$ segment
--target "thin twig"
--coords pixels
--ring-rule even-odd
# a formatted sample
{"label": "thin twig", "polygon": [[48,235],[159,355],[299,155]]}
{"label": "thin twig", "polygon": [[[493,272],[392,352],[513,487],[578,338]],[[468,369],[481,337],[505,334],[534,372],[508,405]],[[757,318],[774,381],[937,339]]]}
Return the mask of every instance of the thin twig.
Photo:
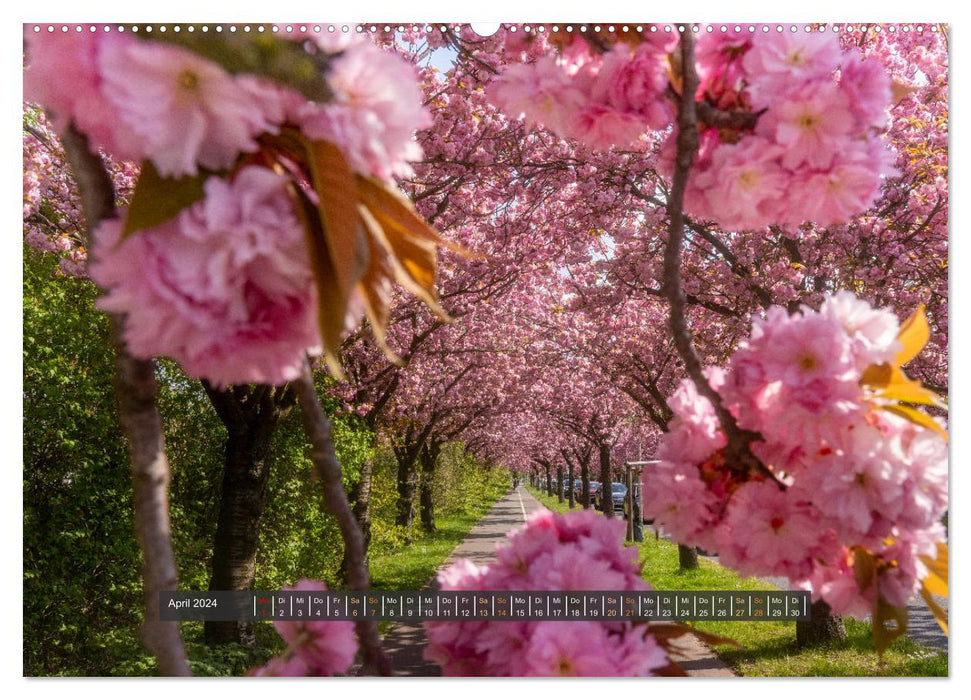
{"label": "thin twig", "polygon": [[[676,348],[685,365],[685,370],[701,395],[709,399],[728,441],[725,450],[726,463],[733,469],[766,477],[783,487],[772,472],[751,452],[750,443],[762,437],[757,433],[742,429],[705,377],[702,364],[693,344],[686,313],[687,300],[681,282],[681,251],[683,246],[685,222],[683,203],[688,176],[699,142],[697,126],[698,118],[695,100],[679,99],[677,146],[674,174],[667,202],[669,226],[664,258],[664,290],[670,304],[670,324]],[[683,95],[692,96],[697,92],[698,78],[694,65],[694,39],[690,25],[685,25],[681,40],[681,54],[683,74]]]}
{"label": "thin twig", "polygon": [[[348,583],[351,590],[362,591],[369,589],[370,585],[363,534],[354,516],[342,483],[342,469],[337,457],[332,437],[332,425],[324,412],[315,388],[309,362],[305,361],[299,379],[293,384],[301,410],[304,428],[312,447],[311,454],[315,476],[322,485],[324,506],[337,520],[344,543]],[[380,675],[390,675],[390,663],[381,646],[376,623],[372,621],[358,621],[355,626],[363,654],[362,673],[376,673]]]}
{"label": "thin twig", "polygon": [[[170,475],[160,418],[156,405],[156,387],[153,361],[134,358],[127,352],[121,333],[123,319],[114,314],[111,318],[112,339],[116,356],[115,388],[120,422],[129,443],[133,485],[135,526],[143,558],[142,572],[145,608],[141,634],[146,647],[157,657],[160,674],[168,676],[187,676],[191,673],[177,622],[164,622],[159,619],[159,596],[162,591],[178,589],[178,582],[172,544],[168,507],[168,487]],[[100,157],[91,151],[86,137],[71,126],[64,135],[63,142],[80,193],[88,231],[92,231],[102,220],[115,215],[113,185]]]}

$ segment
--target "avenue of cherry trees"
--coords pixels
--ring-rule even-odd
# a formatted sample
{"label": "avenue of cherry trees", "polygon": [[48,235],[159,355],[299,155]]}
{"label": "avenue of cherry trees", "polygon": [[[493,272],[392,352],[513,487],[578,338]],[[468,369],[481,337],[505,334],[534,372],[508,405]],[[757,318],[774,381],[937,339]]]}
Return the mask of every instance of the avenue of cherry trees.
{"label": "avenue of cherry trees", "polygon": [[[368,588],[371,480],[368,462],[348,490],[315,377],[330,372],[326,400],[359,417],[396,457],[398,525],[434,527],[432,488],[440,450],[457,441],[480,460],[518,471],[611,483],[638,454],[660,460],[642,473],[644,511],[681,544],[718,552],[722,563],[746,575],[785,576],[837,615],[872,616],[878,649],[903,631],[910,597],[946,593],[948,253],[948,51],[945,27],[908,25],[711,26],[505,27],[488,39],[463,26],[292,27],[216,33],[25,26],[24,234],[29,250],[59,256],[62,276],[90,278],[104,291],[96,306],[112,316],[119,418],[130,447],[146,609],[143,637],[164,675],[189,673],[177,625],[158,621],[153,595],[178,586],[167,508],[168,467],[157,408],[155,357],[171,358],[199,382],[228,433],[226,474],[258,465],[281,416],[298,406],[326,507],[340,525],[347,589]],[[646,675],[671,672],[666,634],[632,623],[475,623],[428,623],[429,657],[452,675]],[[603,513],[542,514],[511,538],[491,568],[459,564],[441,576],[445,589],[647,589],[610,506]],[[276,623],[288,649],[254,675],[331,675],[346,672],[357,657],[366,673],[389,673],[374,623]],[[266,486],[226,477],[216,542],[245,542],[213,560],[213,589],[251,588],[260,509],[233,509]],[[216,642],[246,633],[225,625],[206,632]]]}

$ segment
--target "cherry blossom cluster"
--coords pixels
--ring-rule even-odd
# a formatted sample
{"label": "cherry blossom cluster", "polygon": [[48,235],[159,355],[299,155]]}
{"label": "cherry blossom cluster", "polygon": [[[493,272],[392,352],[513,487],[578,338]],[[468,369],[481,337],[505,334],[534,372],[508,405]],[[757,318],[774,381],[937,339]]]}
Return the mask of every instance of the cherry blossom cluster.
{"label": "cherry blossom cluster", "polygon": [[384,178],[411,171],[407,161],[421,156],[413,137],[414,130],[428,125],[428,116],[421,106],[420,95],[411,66],[354,33],[313,35],[323,52],[335,54],[327,79],[335,98],[325,103],[312,102],[292,88],[247,73],[232,75],[218,65],[184,48],[116,32],[86,32],[27,36],[28,67],[25,73],[25,96],[51,111],[54,126],[61,132],[72,121],[95,144],[118,159],[139,162],[150,160],[162,176],[196,175],[200,168],[215,171],[231,168],[242,153],[256,152],[260,134],[277,132],[283,124],[299,127],[309,138],[329,140],[338,145],[355,171]]}
{"label": "cherry blossom cluster", "polygon": [[[31,249],[40,253],[53,253],[59,257],[60,272],[73,277],[86,277],[87,250],[83,243],[84,224],[78,192],[70,171],[66,164],[62,147],[45,114],[25,103],[24,107],[26,127],[23,140],[23,209],[24,241]],[[123,200],[129,198],[137,173],[137,168],[130,163],[123,162],[117,163],[105,157],[105,165],[111,176],[117,196]]]}
{"label": "cherry blossom cluster", "polygon": [[[151,164],[162,178],[204,177],[204,197],[165,223],[122,236],[127,209],[118,220],[105,221],[93,234],[91,278],[108,291],[99,306],[126,316],[124,336],[131,352],[142,357],[167,354],[191,373],[219,385],[256,382],[280,384],[295,378],[306,353],[319,351],[317,296],[308,250],[290,179],[273,170],[257,154],[264,136],[295,128],[308,140],[326,140],[338,146],[352,171],[386,180],[412,172],[407,162],[422,154],[413,132],[429,123],[411,65],[355,34],[321,35],[320,50],[332,57],[326,80],[334,98],[326,102],[312,102],[297,90],[252,74],[231,74],[215,63],[184,48],[120,33],[99,31],[52,35],[28,35],[25,95],[46,108],[59,132],[72,124],[115,159]],[[25,210],[34,203],[36,185],[25,176]],[[349,325],[361,316],[361,300],[352,299],[347,315]],[[50,246],[31,232],[29,244]]]}
{"label": "cherry blossom cluster", "polygon": [[128,350],[137,356],[163,355],[176,358],[189,375],[205,377],[217,387],[240,381],[279,384],[296,377],[307,351],[318,353],[321,343],[316,317],[316,290],[301,227],[287,190],[287,179],[268,169],[250,165],[238,171],[231,182],[213,176],[205,182],[206,195],[169,223],[136,233],[119,243],[123,223],[115,219],[104,222],[95,232],[96,257],[90,264],[90,276],[109,292],[96,303],[103,310],[127,314],[125,337]]}
{"label": "cherry blossom cluster", "polygon": [[[276,631],[287,644],[287,650],[282,654],[271,659],[265,666],[252,669],[248,675],[255,676],[284,676],[288,677],[331,676],[346,673],[354,661],[358,646],[354,630],[354,623],[350,621],[277,621],[273,622]],[[324,591],[326,587],[322,582],[302,579],[294,586],[283,590],[304,591]]]}
{"label": "cherry blossom cluster", "polygon": [[644,41],[635,47],[621,42],[600,57],[592,57],[585,41],[578,36],[558,55],[543,54],[533,63],[508,66],[489,88],[490,97],[511,116],[525,115],[530,123],[544,125],[562,138],[574,138],[596,149],[606,149],[613,145],[628,146],[649,129],[664,130],[674,118],[673,105],[664,93],[668,84],[668,54],[677,44],[677,34],[647,34]]}
{"label": "cherry blossom cluster", "polygon": [[[691,213],[733,229],[758,228],[771,224],[795,225],[812,220],[824,226],[842,222],[873,204],[885,176],[893,172],[890,153],[879,136],[887,127],[887,109],[891,103],[891,80],[884,67],[876,61],[864,61],[857,50],[842,52],[836,36],[807,33],[733,36],[729,33],[705,35],[698,41],[699,89],[697,97],[722,110],[760,113],[754,131],[709,126],[702,132],[700,150],[685,195],[685,209]],[[673,141],[668,141],[669,158],[673,160]]]}
{"label": "cherry blossom cluster", "polygon": [[[761,228],[770,224],[797,225],[809,220],[825,225],[842,222],[873,204],[885,177],[893,172],[890,154],[880,136],[886,126],[892,83],[882,64],[864,60],[858,50],[842,51],[836,35],[812,33],[703,34],[698,41],[696,61],[700,84],[695,99],[710,110],[699,115],[701,143],[685,195],[685,210],[698,217],[710,219],[729,229]],[[493,101],[511,115],[525,115],[531,123],[544,125],[559,136],[576,139],[596,149],[627,148],[646,132],[666,132],[675,120],[679,59],[676,33],[647,33],[636,46],[621,41],[602,54],[593,55],[584,39],[576,38],[558,56],[540,55],[534,62],[509,66],[488,90]],[[672,173],[676,146],[675,131],[670,132],[661,150],[661,170]]]}
{"label": "cherry blossom cluster", "polygon": [[[669,664],[666,653],[645,626],[627,622],[557,621],[501,622],[463,621],[424,623],[429,642],[424,656],[441,666],[445,676],[645,676]],[[636,548],[623,546],[623,524],[588,511],[560,514],[542,510],[531,516],[523,528],[508,535],[508,541],[496,548],[496,563],[482,567],[462,559],[438,576],[442,590],[528,590],[547,591],[592,590],[651,590],[640,574]]]}
{"label": "cherry blossom cluster", "polygon": [[[746,575],[786,576],[792,584],[810,588],[837,612],[860,616],[872,611],[878,596],[893,606],[905,605],[927,572],[919,556],[934,556],[936,544],[945,538],[940,521],[947,507],[947,450],[945,440],[936,432],[885,409],[889,404],[860,383],[869,367],[893,364],[899,350],[897,318],[888,310],[876,309],[846,291],[827,298],[818,313],[807,308],[791,315],[777,306],[755,323],[751,335],[731,357],[726,369],[710,369],[708,379],[743,429],[758,432],[762,439],[752,443],[753,452],[772,471],[773,479],[733,469],[725,460],[726,439],[709,401],[699,395],[693,383],[685,379],[669,402],[675,417],[656,451],[660,464],[644,471],[644,509],[677,541],[718,553],[721,562]],[[881,563],[879,581],[860,590],[853,565],[862,551],[873,555]]]}

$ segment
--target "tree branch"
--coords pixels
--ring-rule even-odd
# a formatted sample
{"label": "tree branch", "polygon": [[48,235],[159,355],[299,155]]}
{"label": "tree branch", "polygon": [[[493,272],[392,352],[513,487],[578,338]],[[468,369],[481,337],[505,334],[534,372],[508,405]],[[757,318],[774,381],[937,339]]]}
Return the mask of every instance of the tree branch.
{"label": "tree branch", "polygon": [[681,58],[683,70],[683,94],[690,99],[680,99],[678,111],[677,150],[671,190],[668,196],[667,207],[669,226],[664,258],[664,290],[670,304],[670,324],[676,348],[684,363],[686,372],[701,395],[709,399],[728,441],[725,449],[726,463],[734,470],[764,476],[783,487],[772,472],[751,452],[750,442],[762,437],[757,433],[741,429],[732,415],[705,377],[701,361],[694,347],[686,315],[686,297],[681,284],[681,253],[684,238],[685,220],[683,209],[684,195],[690,170],[699,142],[697,126],[698,118],[695,100],[689,98],[697,92],[698,78],[694,64],[694,36],[689,25],[684,27],[681,39]]}
{"label": "tree branch", "polygon": [[[309,362],[305,361],[299,378],[293,384],[301,410],[304,428],[312,448],[311,454],[315,478],[319,480],[322,486],[324,506],[337,520],[344,543],[347,568],[348,584],[352,590],[361,591],[369,589],[370,585],[363,535],[350,507],[342,482],[342,471],[332,439],[332,425],[324,412],[315,388]],[[391,672],[389,661],[381,646],[376,623],[372,621],[357,621],[355,625],[363,656],[362,673],[375,673],[386,676]]]}
{"label": "tree branch", "polygon": [[[156,386],[153,361],[134,358],[128,353],[122,338],[123,321],[119,316],[111,315],[111,335],[116,354],[115,387],[120,423],[128,440],[133,484],[135,526],[143,559],[142,571],[145,610],[141,633],[145,646],[157,657],[160,674],[168,676],[187,676],[191,674],[177,621],[164,622],[159,619],[160,592],[179,588],[172,544],[168,507],[168,487],[170,476],[160,418],[156,405]],[[64,135],[63,142],[80,193],[88,231],[93,231],[101,221],[115,215],[113,185],[100,157],[91,151],[86,137],[71,126]]]}

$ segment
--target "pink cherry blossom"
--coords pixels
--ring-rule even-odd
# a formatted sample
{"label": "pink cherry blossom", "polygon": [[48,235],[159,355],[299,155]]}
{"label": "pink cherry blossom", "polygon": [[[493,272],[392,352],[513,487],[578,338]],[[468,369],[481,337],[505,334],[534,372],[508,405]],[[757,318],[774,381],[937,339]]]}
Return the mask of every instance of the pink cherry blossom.
{"label": "pink cherry blossom", "polygon": [[[137,135],[117,123],[116,108],[105,96],[103,90],[103,78],[100,71],[100,56],[104,46],[104,34],[86,31],[59,33],[46,36],[26,34],[25,39],[28,65],[24,74],[24,98],[39,103],[52,111],[52,125],[62,133],[72,121],[90,138],[95,146],[104,148],[121,159],[139,160],[143,149]],[[114,36],[112,42],[119,46],[138,42],[132,38]]]}
{"label": "pink cherry blossom", "polygon": [[862,373],[870,364],[879,364],[891,361],[902,347],[896,338],[899,332],[899,321],[893,313],[886,309],[876,309],[850,292],[841,291],[825,299],[820,309],[821,314],[835,319],[842,325],[850,340],[856,370]]}
{"label": "pink cherry blossom", "polygon": [[697,177],[693,186],[703,190],[707,199],[704,211],[711,212],[726,227],[742,229],[762,226],[765,222],[779,219],[779,202],[785,194],[790,178],[789,173],[779,164],[783,149],[768,140],[754,136],[735,146],[722,144],[713,150],[709,167]]}
{"label": "pink cherry blossom", "polygon": [[582,92],[574,86],[570,78],[552,58],[544,58],[531,65],[509,66],[499,79],[490,84],[488,94],[505,112],[514,117],[525,115],[530,123],[540,123],[556,133],[564,136],[570,132],[570,121],[588,103]]}
{"label": "pink cherry blossom", "polygon": [[[462,621],[424,623],[429,642],[424,657],[442,666],[443,675],[504,676],[553,676],[557,675],[618,676],[650,675],[653,670],[668,665],[666,655],[646,628],[628,623],[574,622],[500,622]],[[623,522],[603,518],[590,510],[559,515],[543,509],[530,517],[524,527],[508,535],[506,543],[497,547],[496,563],[481,568],[460,560],[438,576],[443,590],[649,590],[640,575],[636,548],[623,547]]]}
{"label": "pink cherry blossom", "polygon": [[883,66],[875,60],[864,60],[858,53],[852,52],[842,58],[839,87],[847,96],[849,102],[853,107],[854,116],[862,127],[868,127],[882,130],[886,127],[888,116],[888,107],[892,102],[891,80]]}
{"label": "pink cherry blossom", "polygon": [[414,137],[415,131],[430,126],[430,115],[422,105],[414,69],[401,58],[378,48],[367,40],[345,41],[340,53],[334,60],[326,78],[334,93],[334,100],[321,104],[310,102],[296,95],[290,95],[289,114],[309,138],[331,141],[340,147],[353,171],[386,179],[408,176],[413,172],[408,162],[419,159],[423,152]]}
{"label": "pink cherry blossom", "polygon": [[[871,611],[878,594],[893,605],[905,603],[925,571],[918,556],[933,554],[933,545],[943,537],[938,522],[947,508],[946,445],[939,434],[883,409],[884,402],[872,399],[860,381],[871,364],[892,361],[898,350],[899,321],[890,310],[875,309],[849,292],[825,297],[819,313],[806,307],[796,314],[775,306],[754,322],[750,336],[730,355],[727,372],[712,373],[713,385],[743,427],[759,435],[751,447],[774,478],[732,470],[719,446],[713,446],[698,429],[711,413],[682,386],[668,402],[675,415],[655,454],[661,463],[644,471],[644,510],[681,542],[719,552],[722,562],[745,574],[784,576],[795,584],[807,586],[839,613],[860,615]],[[882,564],[879,584],[860,590],[851,560],[865,552]],[[699,456],[698,445],[707,445],[708,455]]]}
{"label": "pink cherry blossom", "polygon": [[666,55],[646,41],[631,52],[625,44],[619,44],[605,55],[592,89],[592,99],[596,102],[605,103],[617,111],[639,117],[642,131],[646,128],[663,129],[670,123],[674,115],[671,104],[664,95],[668,82],[668,69]]}
{"label": "pink cherry blossom", "polygon": [[[136,138],[145,156],[151,159],[160,173],[166,176],[195,175],[200,166],[211,170],[225,169],[233,165],[239,153],[257,150],[255,137],[264,132],[276,130],[276,125],[268,120],[259,98],[265,98],[268,93],[257,90],[255,81],[235,79],[217,65],[186,50],[154,42],[138,41],[110,33],[102,38],[97,64],[103,81],[102,92],[114,111],[117,122]],[[269,113],[279,113],[279,106],[270,104]]]}
{"label": "pink cherry blossom", "polygon": [[[585,621],[570,622],[537,622],[523,654],[529,667],[523,675],[547,677],[554,676],[580,676],[613,677],[620,675],[649,675],[652,670],[668,664],[666,655],[649,634],[642,637],[643,643],[635,646],[627,639],[635,639],[637,634],[619,635],[611,634],[605,624]],[[626,657],[636,657],[639,667],[625,668],[628,673],[619,673]],[[630,649],[621,648],[625,641],[628,646],[634,646]]]}
{"label": "pink cherry blossom", "polygon": [[320,342],[316,321],[316,294],[302,230],[286,188],[286,180],[267,169],[247,166],[230,182],[211,177],[205,184],[206,197],[168,223],[120,240],[121,221],[106,221],[95,234],[95,260],[91,269],[93,278],[108,292],[97,304],[101,309],[126,314],[124,337],[130,351],[141,358],[165,354],[177,360],[190,375],[206,378],[217,386],[250,382],[280,384],[296,378],[306,353],[319,350]]}
{"label": "pink cherry blossom", "polygon": [[[274,621],[275,630],[287,644],[287,650],[283,655],[272,658],[265,667],[252,670],[249,675],[264,676],[329,676],[346,673],[353,663],[358,649],[353,621],[324,621],[314,620]],[[302,578],[295,586],[282,589],[296,591],[324,591],[327,587],[321,582]]]}
{"label": "pink cherry blossom", "polygon": [[756,78],[751,80],[753,97],[757,107],[769,106],[778,99],[784,98],[789,90],[804,83],[828,77],[840,62],[840,47],[835,35],[797,32],[759,34],[742,60],[745,71]]}
{"label": "pink cherry blossom", "polygon": [[807,578],[811,572],[814,558],[825,546],[821,539],[822,528],[817,515],[807,504],[796,502],[774,484],[766,482],[751,482],[740,487],[733,495],[727,510],[724,523],[716,535],[721,561],[745,575],[771,571],[795,580]]}
{"label": "pink cherry blossom", "polygon": [[773,140],[784,149],[780,164],[793,171],[803,164],[810,168],[824,170],[830,167],[836,147],[845,141],[854,124],[848,98],[831,82],[807,85],[802,91],[777,100],[758,125],[757,132]]}

